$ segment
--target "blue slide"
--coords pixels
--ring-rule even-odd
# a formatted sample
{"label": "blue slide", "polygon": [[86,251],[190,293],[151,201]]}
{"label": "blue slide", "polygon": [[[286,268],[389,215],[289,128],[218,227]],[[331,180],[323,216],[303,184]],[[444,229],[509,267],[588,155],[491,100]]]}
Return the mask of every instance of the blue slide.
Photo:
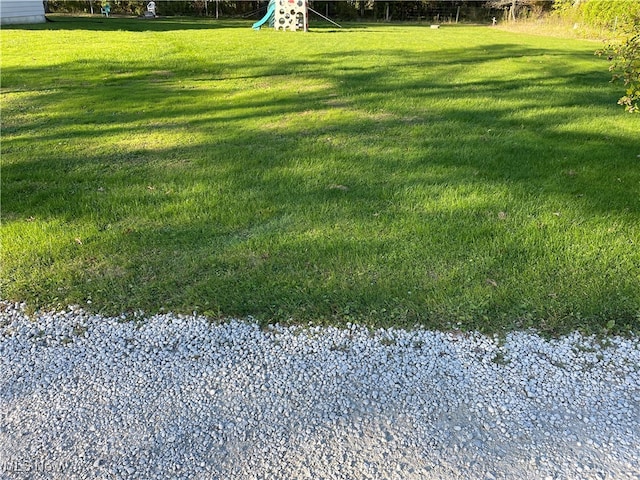
{"label": "blue slide", "polygon": [[276,6],[274,1],[270,1],[268,9],[267,12],[264,17],[260,20],[254,23],[252,27],[255,30],[259,30],[261,26],[267,22],[268,21],[269,21],[271,25],[274,18],[274,15]]}

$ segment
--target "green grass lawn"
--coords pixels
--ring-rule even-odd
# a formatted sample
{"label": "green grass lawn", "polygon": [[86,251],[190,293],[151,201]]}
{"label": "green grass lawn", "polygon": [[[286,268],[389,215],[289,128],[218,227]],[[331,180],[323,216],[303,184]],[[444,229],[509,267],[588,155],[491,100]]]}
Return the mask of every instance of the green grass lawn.
{"label": "green grass lawn", "polygon": [[616,103],[622,87],[609,84],[608,61],[593,55],[600,43],[511,33],[487,27],[354,26],[340,30],[313,27],[309,34],[250,29],[251,22],[220,22],[183,19],[145,20],[54,17],[53,24],[2,28],[2,298],[26,301],[33,307],[79,304],[101,312],[156,311],[198,312],[213,316],[253,316],[263,322],[365,323],[369,325],[477,329],[487,332],[533,327],[555,335],[577,329],[588,332],[640,332],[640,116],[628,115]]}

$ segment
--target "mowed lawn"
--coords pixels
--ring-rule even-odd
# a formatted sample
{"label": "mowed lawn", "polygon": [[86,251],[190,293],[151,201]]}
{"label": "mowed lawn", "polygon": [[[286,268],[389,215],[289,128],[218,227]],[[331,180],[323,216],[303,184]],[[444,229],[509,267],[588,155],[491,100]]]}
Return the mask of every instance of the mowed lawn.
{"label": "mowed lawn", "polygon": [[511,33],[487,27],[368,25],[331,29],[312,21],[310,33],[251,31],[251,23],[177,19],[156,20],[53,17],[53,24],[2,28],[2,299],[25,301],[33,308],[78,304],[102,313],[194,311],[215,317],[252,316],[262,322],[327,323],[474,329],[489,332],[532,327],[553,334],[569,332],[640,332],[640,116],[627,114],[616,104],[623,87],[609,84],[608,60],[593,55],[600,43]]}

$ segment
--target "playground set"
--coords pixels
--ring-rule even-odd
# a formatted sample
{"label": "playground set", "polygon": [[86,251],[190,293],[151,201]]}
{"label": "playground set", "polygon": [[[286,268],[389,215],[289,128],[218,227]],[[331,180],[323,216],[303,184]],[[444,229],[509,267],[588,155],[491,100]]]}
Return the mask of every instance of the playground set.
{"label": "playground set", "polygon": [[323,15],[310,8],[307,0],[270,0],[268,6],[267,11],[263,18],[253,24],[252,29],[259,30],[266,23],[277,30],[304,31],[308,31],[308,20],[310,11],[337,26],[341,27],[340,25]]}

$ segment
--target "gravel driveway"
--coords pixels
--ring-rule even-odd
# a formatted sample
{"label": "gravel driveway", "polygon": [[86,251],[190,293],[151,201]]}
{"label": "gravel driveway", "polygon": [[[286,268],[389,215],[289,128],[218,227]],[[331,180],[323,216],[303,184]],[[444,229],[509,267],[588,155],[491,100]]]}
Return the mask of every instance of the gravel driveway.
{"label": "gravel driveway", "polygon": [[324,479],[640,479],[640,346],[637,338],[612,338],[603,343],[577,334],[549,342],[532,333],[515,332],[502,339],[470,334],[391,330],[371,331],[355,326],[345,329],[308,327],[262,329],[248,320],[213,324],[204,318],[167,315],[129,319],[95,316],[78,309],[28,316],[20,305],[0,301],[0,479],[38,479]]}

